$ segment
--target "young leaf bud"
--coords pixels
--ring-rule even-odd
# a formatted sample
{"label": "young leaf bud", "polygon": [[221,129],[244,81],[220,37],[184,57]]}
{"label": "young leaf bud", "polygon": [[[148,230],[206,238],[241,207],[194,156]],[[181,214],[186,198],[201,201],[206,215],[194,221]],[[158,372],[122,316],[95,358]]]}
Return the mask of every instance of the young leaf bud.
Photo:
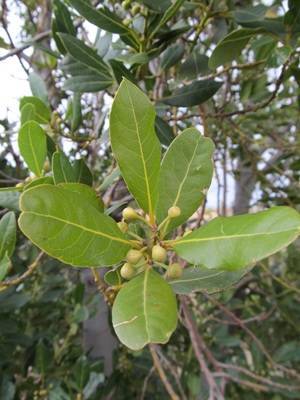
{"label": "young leaf bud", "polygon": [[179,263],[173,263],[168,266],[167,273],[167,277],[170,279],[174,279],[179,278],[182,274],[183,270]]}
{"label": "young leaf bud", "polygon": [[128,280],[132,278],[135,274],[135,270],[131,264],[130,263],[126,263],[121,267],[120,271],[121,277]]}
{"label": "young leaf bud", "polygon": [[128,230],[128,226],[126,222],[122,221],[118,222],[117,224],[120,230],[124,233],[126,233]]}
{"label": "young leaf bud", "polygon": [[130,207],[126,207],[122,212],[123,218],[126,220],[130,220],[137,219],[139,217],[135,210],[134,209]]}
{"label": "young leaf bud", "polygon": [[163,263],[166,259],[167,255],[167,253],[165,249],[159,245],[154,245],[152,249],[152,258],[154,261],[161,262]]}
{"label": "young leaf bud", "polygon": [[177,206],[173,206],[168,209],[168,216],[171,218],[175,218],[179,216],[180,216],[181,212],[181,209]]}
{"label": "young leaf bud", "polygon": [[137,264],[143,256],[143,253],[141,251],[132,249],[130,250],[129,250],[126,257],[127,261],[131,264]]}

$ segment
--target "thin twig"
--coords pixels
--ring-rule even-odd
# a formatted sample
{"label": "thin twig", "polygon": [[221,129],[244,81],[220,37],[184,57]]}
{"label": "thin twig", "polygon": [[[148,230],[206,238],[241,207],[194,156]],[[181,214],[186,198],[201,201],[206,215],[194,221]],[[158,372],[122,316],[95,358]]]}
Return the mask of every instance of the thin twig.
{"label": "thin twig", "polygon": [[44,254],[43,252],[40,252],[36,259],[34,261],[21,276],[0,282],[0,291],[7,289],[8,287],[15,286],[21,283],[32,274],[39,265]]}
{"label": "thin twig", "polygon": [[154,366],[165,388],[169,395],[172,400],[180,400],[179,396],[176,393],[169,381],[161,364],[158,356],[156,350],[155,345],[151,344],[149,346],[150,353],[152,357]]}

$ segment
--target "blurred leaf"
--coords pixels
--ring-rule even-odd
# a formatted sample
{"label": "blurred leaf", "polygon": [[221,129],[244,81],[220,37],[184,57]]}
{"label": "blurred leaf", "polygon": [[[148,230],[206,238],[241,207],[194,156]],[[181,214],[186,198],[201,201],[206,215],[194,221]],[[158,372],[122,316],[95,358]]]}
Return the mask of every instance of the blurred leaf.
{"label": "blurred leaf", "polygon": [[209,80],[195,81],[190,84],[175,90],[170,96],[161,99],[159,100],[171,106],[184,107],[189,107],[193,106],[198,105],[206,101],[210,98],[219,90],[223,83],[208,79]]}
{"label": "blurred leaf", "polygon": [[62,151],[57,151],[53,154],[52,159],[52,170],[54,181],[56,185],[59,183],[76,182],[75,172],[69,160]]}
{"label": "blurred leaf", "polygon": [[180,78],[185,79],[194,79],[198,77],[199,75],[207,73],[209,71],[208,64],[208,60],[209,60],[207,56],[200,53],[199,54],[199,50],[194,50],[184,62],[180,65],[178,73]]}
{"label": "blurred leaf", "polygon": [[266,12],[268,9],[268,7],[262,4],[260,4],[260,5],[242,8],[239,9],[234,12],[234,17],[237,23],[240,24],[255,22],[259,21],[264,19]]}
{"label": "blurred leaf", "polygon": [[29,76],[29,81],[31,89],[33,96],[34,96],[41,99],[44,103],[48,105],[49,101],[48,100],[48,93],[46,85],[44,81],[38,73],[32,72]]}
{"label": "blurred leaf", "polygon": [[156,115],[155,124],[155,129],[158,137],[161,143],[162,144],[168,147],[175,138],[173,130],[169,124],[164,121],[161,117],[157,116]]}
{"label": "blurred leaf", "polygon": [[14,191],[8,191],[6,192],[0,192],[0,207],[9,209],[10,210],[15,211],[19,211],[19,198],[20,194],[18,192]]}
{"label": "blurred leaf", "polygon": [[127,33],[130,31],[128,27],[124,25],[119,17],[118,17],[107,8],[103,6],[98,9],[94,8],[88,1],[84,0],[69,0],[70,4],[85,18],[91,23],[95,25],[104,30],[109,32],[122,34]]}
{"label": "blurred leaf", "polygon": [[300,362],[300,342],[294,341],[288,343],[284,343],[281,347],[277,349],[274,355],[274,360],[278,363],[287,363],[291,362],[298,363]]}
{"label": "blurred leaf", "polygon": [[25,96],[20,99],[20,111],[27,104],[31,104],[34,106],[35,110],[35,116],[34,120],[39,123],[43,124],[47,124],[50,122],[51,116],[51,112],[47,105],[43,102],[40,98],[32,96]]}
{"label": "blurred leaf", "polygon": [[73,167],[74,168],[75,180],[76,182],[85,184],[91,186],[93,185],[93,176],[90,170],[85,163],[83,159],[78,159],[80,160],[75,160]]}
{"label": "blurred leaf", "polygon": [[110,77],[109,70],[107,65],[94,49],[91,48],[86,45],[80,40],[68,34],[59,33],[59,36],[63,43],[68,53],[76,60],[94,70],[102,76],[105,73],[108,79]]}
{"label": "blurred leaf", "polygon": [[11,266],[11,263],[9,258],[6,253],[0,260],[0,282],[4,280]]}
{"label": "blurred leaf", "polygon": [[214,69],[221,65],[223,65],[234,60],[239,56],[246,45],[247,45],[251,38],[258,34],[264,32],[260,29],[239,29],[230,33],[222,40],[218,43],[216,47],[213,51],[208,64],[211,69]]}
{"label": "blurred leaf", "polygon": [[74,93],[72,101],[72,114],[71,127],[71,131],[74,132],[77,130],[82,122],[82,118],[81,101],[81,93]]}
{"label": "blurred leaf", "polygon": [[161,69],[165,70],[172,67],[180,61],[184,53],[185,48],[183,44],[179,43],[169,47],[162,55],[161,62],[160,67],[161,65]]}
{"label": "blurred leaf", "polygon": [[[29,121],[36,120],[36,113],[35,108],[33,104],[28,103],[23,106],[21,110],[21,126],[25,124],[25,123]],[[37,119],[39,119],[38,117]]]}
{"label": "blurred leaf", "polygon": [[9,257],[11,257],[14,251],[16,242],[16,220],[15,215],[13,211],[9,211],[11,212],[8,212],[1,218],[0,223],[0,260],[6,255]]}

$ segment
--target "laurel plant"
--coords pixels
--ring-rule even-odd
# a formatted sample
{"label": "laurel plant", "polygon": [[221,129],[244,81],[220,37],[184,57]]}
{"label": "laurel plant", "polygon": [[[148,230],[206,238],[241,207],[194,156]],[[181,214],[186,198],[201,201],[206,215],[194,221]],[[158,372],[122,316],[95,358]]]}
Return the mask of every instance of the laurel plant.
{"label": "laurel plant", "polygon": [[[150,343],[166,343],[176,328],[177,322],[177,305],[176,294],[187,294],[193,291],[212,291],[225,289],[239,280],[258,261],[278,251],[293,241],[300,233],[300,215],[290,207],[276,207],[253,214],[216,218],[199,228],[176,237],[175,229],[183,225],[197,210],[203,201],[212,179],[214,145],[211,139],[203,136],[194,128],[187,128],[177,136],[163,156],[160,144],[154,129],[155,108],[145,94],[129,80],[124,78],[114,98],[110,116],[110,138],[113,153],[129,191],[136,201],[136,207],[126,207],[122,212],[123,219],[117,223],[109,214],[110,210],[106,209],[99,192],[94,189],[91,174],[83,160],[79,160],[72,164],[62,151],[52,141],[45,127],[50,121],[50,113],[38,99],[31,97],[22,99],[22,126],[19,133],[19,150],[32,174],[28,181],[14,189],[21,191],[19,226],[24,235],[35,245],[50,256],[72,266],[87,268],[111,267],[104,277],[110,290],[112,309],[112,322],[116,333],[121,342],[131,349],[138,350]],[[7,263],[12,251],[13,236],[2,248],[1,263]],[[3,217],[0,229],[13,224],[13,219],[6,222]]]}

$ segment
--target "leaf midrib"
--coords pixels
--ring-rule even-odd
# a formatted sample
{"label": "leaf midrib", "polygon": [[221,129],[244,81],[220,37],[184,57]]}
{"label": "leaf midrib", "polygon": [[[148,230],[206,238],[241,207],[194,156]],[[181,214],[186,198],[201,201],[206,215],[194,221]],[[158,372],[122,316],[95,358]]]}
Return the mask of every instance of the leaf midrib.
{"label": "leaf midrib", "polygon": [[196,238],[181,240],[175,243],[176,246],[179,245],[186,243],[197,242],[205,241],[220,240],[234,239],[258,236],[268,236],[285,233],[289,232],[292,233],[296,233],[300,231],[300,228],[296,228],[292,229],[271,232],[264,232],[249,234],[244,234],[234,235],[222,236],[203,238]]}
{"label": "leaf midrib", "polygon": [[66,224],[72,226],[76,227],[82,230],[97,235],[95,236],[100,236],[105,237],[111,240],[116,241],[123,243],[125,243],[131,245],[131,242],[125,239],[120,238],[113,236],[110,235],[103,232],[93,230],[82,225],[76,224],[78,223],[71,222],[62,218],[61,218],[47,214],[43,214],[35,212],[29,211],[23,211],[23,215],[28,214],[30,214],[36,216],[45,218],[49,218]]}
{"label": "leaf midrib", "polygon": [[142,163],[143,165],[144,175],[146,186],[148,205],[150,218],[153,214],[153,208],[151,198],[150,188],[145,160],[143,149],[141,141],[139,129],[135,111],[132,99],[129,88],[128,87],[127,82],[125,79],[125,83],[127,90],[129,99],[132,110],[134,121],[136,128],[137,137],[141,156]]}
{"label": "leaf midrib", "polygon": [[41,175],[41,171],[36,156],[34,149],[34,147],[32,141],[31,132],[31,128],[29,125],[28,129],[29,143],[32,153],[34,161],[34,163],[36,167],[37,175],[39,176]]}

